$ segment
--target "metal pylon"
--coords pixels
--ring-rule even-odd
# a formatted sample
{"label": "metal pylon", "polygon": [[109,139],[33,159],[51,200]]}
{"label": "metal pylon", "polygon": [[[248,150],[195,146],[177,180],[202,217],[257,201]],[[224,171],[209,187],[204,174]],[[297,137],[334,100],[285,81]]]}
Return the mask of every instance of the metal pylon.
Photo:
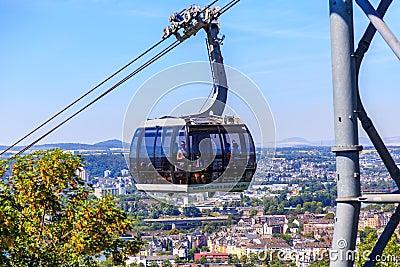
{"label": "metal pylon", "polygon": [[[337,187],[337,206],[331,255],[330,267],[338,267],[353,266],[356,255],[356,240],[361,202],[372,203],[400,203],[400,194],[375,194],[361,195],[359,156],[362,146],[358,145],[357,117],[361,122],[362,126],[382,159],[391,176],[400,190],[400,171],[383,142],[372,122],[367,115],[359,95],[358,80],[359,69],[363,58],[377,30],[398,58],[400,59],[400,43],[382,19],[393,0],[382,0],[376,10],[367,0],[354,0],[371,21],[360,41],[356,51],[354,47],[353,4],[353,0],[329,0],[330,10],[332,66],[334,110],[335,145],[332,150],[336,155]],[[400,220],[400,204],[386,226],[364,266],[374,266],[378,255],[380,255],[394,232]]]}

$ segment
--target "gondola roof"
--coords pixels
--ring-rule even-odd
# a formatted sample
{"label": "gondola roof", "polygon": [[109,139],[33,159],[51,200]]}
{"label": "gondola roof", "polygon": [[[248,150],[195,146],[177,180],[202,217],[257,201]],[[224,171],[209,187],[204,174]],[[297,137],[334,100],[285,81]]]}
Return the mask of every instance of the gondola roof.
{"label": "gondola roof", "polygon": [[178,117],[167,116],[153,119],[149,119],[144,122],[140,127],[160,127],[173,126],[194,125],[226,125],[233,124],[231,125],[240,124],[244,124],[241,119],[233,116],[224,116],[226,117],[212,115],[211,116],[205,117],[190,116]]}

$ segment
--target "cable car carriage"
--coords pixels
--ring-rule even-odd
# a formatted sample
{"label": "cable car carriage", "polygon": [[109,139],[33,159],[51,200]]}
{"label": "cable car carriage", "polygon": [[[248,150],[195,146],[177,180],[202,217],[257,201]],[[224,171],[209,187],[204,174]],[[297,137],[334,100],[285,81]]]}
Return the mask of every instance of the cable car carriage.
{"label": "cable car carriage", "polygon": [[[188,21],[175,22],[176,13],[171,19],[174,32],[169,31],[165,38],[173,33],[180,41],[196,34],[201,28],[206,31],[210,63],[213,77],[214,92],[208,107],[203,112],[183,117],[165,117],[157,119],[149,119],[136,129],[132,139],[129,157],[130,170],[138,190],[149,192],[178,193],[217,192],[236,192],[246,190],[249,186],[256,169],[256,158],[254,142],[247,127],[239,118],[222,116],[227,99],[228,87],[220,46],[222,39],[218,38],[219,28],[218,18],[220,9],[216,8],[212,9],[206,8],[200,12],[193,13]],[[185,14],[194,10],[191,6],[181,16]]]}
{"label": "cable car carriage", "polygon": [[253,140],[247,128],[239,118],[225,118],[214,116],[205,118],[170,118],[172,117],[150,120],[146,121],[145,125],[137,129],[132,140],[130,152],[130,168],[138,189],[151,192],[181,192],[188,193],[226,191],[242,191],[248,188],[256,169],[255,149]]}

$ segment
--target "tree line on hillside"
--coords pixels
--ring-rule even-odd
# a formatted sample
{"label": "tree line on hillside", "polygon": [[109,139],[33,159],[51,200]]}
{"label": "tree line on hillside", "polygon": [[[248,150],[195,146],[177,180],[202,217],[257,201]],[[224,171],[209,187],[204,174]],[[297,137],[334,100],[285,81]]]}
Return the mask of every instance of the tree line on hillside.
{"label": "tree line on hillside", "polygon": [[86,187],[83,180],[76,174],[76,170],[82,166],[82,158],[57,149],[46,151],[37,151],[29,155],[16,157],[12,160],[0,160],[0,266],[40,266],[44,267],[59,266],[98,266],[97,259],[102,255],[107,257],[115,264],[123,264],[129,255],[137,253],[144,244],[139,236],[134,237],[132,241],[124,241],[119,237],[133,230],[135,221],[119,208],[112,198],[108,197],[96,199]]}
{"label": "tree line on hillside", "polygon": [[103,155],[86,155],[82,156],[85,170],[89,171],[90,177],[104,177],[104,170],[111,170],[111,177],[116,177],[121,176],[121,170],[128,169],[124,156],[121,154],[105,154]]}

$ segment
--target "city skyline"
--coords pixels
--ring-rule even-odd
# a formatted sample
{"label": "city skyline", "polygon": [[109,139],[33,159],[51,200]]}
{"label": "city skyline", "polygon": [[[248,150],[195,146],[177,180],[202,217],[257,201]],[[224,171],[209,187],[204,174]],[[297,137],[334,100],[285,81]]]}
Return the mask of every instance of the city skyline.
{"label": "city skyline", "polygon": [[[4,130],[0,133],[0,145],[11,144],[88,90],[160,39],[162,29],[169,24],[168,16],[194,3],[187,1],[170,1],[166,3],[155,1],[105,1],[32,1],[0,1],[0,20],[4,26],[0,31],[3,37],[0,43],[0,83],[3,115],[1,121]],[[316,142],[333,139],[333,118],[328,1],[315,1],[304,3],[290,3],[242,1],[221,17],[221,34],[227,35],[221,50],[226,64],[237,69],[252,79],[260,88],[269,104],[275,120],[277,140],[298,136]],[[123,118],[130,99],[143,82],[155,74],[173,65],[194,61],[207,61],[207,53],[204,41],[205,33],[199,33],[111,94],[45,139],[40,143],[58,143],[71,142],[92,143],[112,139],[121,139]],[[396,87],[400,67],[396,58],[378,34],[361,68],[361,92],[366,108],[383,137],[400,136],[400,127],[395,124],[397,113],[395,108],[400,95]],[[400,25],[396,25],[395,20],[399,15],[399,3],[393,3],[385,18],[395,34],[400,35]],[[368,22],[354,3],[356,33],[356,44]],[[118,80],[114,80],[109,85],[101,88],[99,94]],[[203,7],[209,1],[197,1]],[[220,1],[218,5],[224,5],[229,1]],[[188,98],[196,94],[188,93]]]}

